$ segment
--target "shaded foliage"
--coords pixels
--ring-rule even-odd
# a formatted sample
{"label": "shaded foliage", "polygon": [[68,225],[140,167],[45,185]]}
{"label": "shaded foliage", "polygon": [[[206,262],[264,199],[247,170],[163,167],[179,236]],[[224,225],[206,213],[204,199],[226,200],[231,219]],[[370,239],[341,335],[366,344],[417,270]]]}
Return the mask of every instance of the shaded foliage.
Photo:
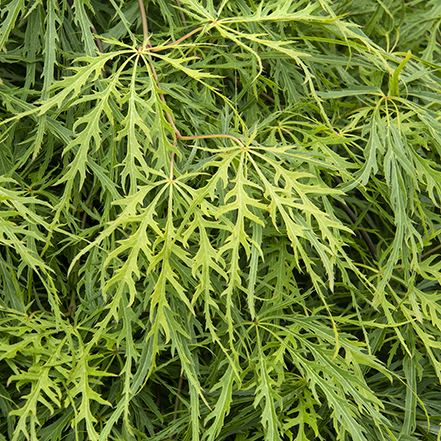
{"label": "shaded foliage", "polygon": [[1,3],[0,60],[0,439],[9,440],[298,440],[439,440],[441,360],[440,246],[441,155],[440,1],[369,0],[305,1],[180,1],[6,0]]}

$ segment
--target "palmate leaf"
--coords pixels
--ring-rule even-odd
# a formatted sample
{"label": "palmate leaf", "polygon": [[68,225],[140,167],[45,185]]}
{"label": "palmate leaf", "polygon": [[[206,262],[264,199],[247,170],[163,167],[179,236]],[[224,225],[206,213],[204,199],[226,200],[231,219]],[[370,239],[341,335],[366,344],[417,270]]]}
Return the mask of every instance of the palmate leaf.
{"label": "palmate leaf", "polygon": [[[167,298],[168,293],[171,292],[192,312],[192,307],[180,282],[172,266],[171,258],[172,248],[172,244],[175,234],[173,224],[173,185],[169,185],[169,201],[167,221],[164,231],[163,238],[163,246],[159,253],[152,257],[152,259],[147,272],[153,271],[160,261],[162,266],[159,272],[158,278],[150,299],[150,313],[153,324],[152,329],[148,334],[147,339],[153,337],[154,341],[153,349],[155,354],[158,350],[158,338],[159,330],[162,329],[165,335],[166,344],[169,340],[171,335],[171,329],[166,310],[170,308]],[[182,258],[182,254],[177,256]]]}
{"label": "palmate leaf", "polygon": [[[110,85],[104,90],[91,95],[86,95],[76,100],[72,105],[76,105],[93,100],[98,104],[88,113],[75,122],[73,128],[74,132],[77,127],[85,123],[85,128],[68,144],[63,153],[65,154],[78,145],[78,150],[75,155],[74,159],[71,163],[68,172],[55,184],[58,185],[64,182],[72,182],[78,173],[80,177],[80,190],[85,179],[86,166],[89,148],[93,142],[95,145],[95,151],[99,150],[101,143],[101,118],[104,113],[108,117],[111,123],[113,123],[113,114],[109,100],[113,94],[117,94],[116,87],[120,76],[123,71],[125,66],[130,61],[130,57],[122,65],[118,72],[110,78]],[[69,184],[67,188],[72,187]]]}
{"label": "palmate leaf", "polygon": [[[376,414],[380,422],[381,418],[377,408],[382,404],[369,390],[360,371],[354,377],[354,371],[348,370],[339,358],[332,360],[327,357],[326,353],[330,354],[332,350],[324,348],[322,344],[313,344],[308,339],[308,335],[303,334],[303,338],[293,337],[298,333],[298,324],[289,327],[286,339],[277,338],[278,342],[291,357],[296,366],[300,368],[303,373],[315,400],[320,401],[320,395],[324,394],[333,411],[333,416],[338,431],[342,436],[347,429],[355,439],[366,440],[363,427],[359,425],[354,416],[357,412],[351,401],[342,397],[346,394],[352,395],[355,402],[363,403],[360,412],[366,412]],[[358,363],[369,365],[376,362],[363,354],[347,341],[342,340],[341,344],[354,356],[354,367],[357,367]],[[333,341],[333,329],[325,329],[318,326],[312,326],[313,332],[321,328],[322,332],[320,336],[326,341]],[[296,350],[297,345],[290,336],[295,338],[300,346],[306,349],[315,361],[308,360],[301,351]],[[265,329],[270,330],[269,324],[261,321],[260,325]],[[310,320],[302,320],[307,327]],[[363,396],[364,400],[358,400],[356,396]],[[309,335],[315,338],[314,334]],[[272,333],[276,338],[276,333]]]}
{"label": "palmate leaf", "polygon": [[[115,205],[120,205],[125,207],[122,211],[120,216],[113,221],[109,223],[107,227],[101,232],[95,240],[88,245],[78,254],[74,258],[70,266],[69,271],[71,271],[76,262],[85,254],[89,252],[92,248],[100,245],[102,241],[111,235],[119,227],[123,227],[127,224],[133,222],[137,222],[145,220],[144,226],[148,225],[153,228],[154,232],[161,237],[163,234],[157,223],[153,218],[155,211],[156,205],[164,192],[165,192],[168,186],[162,186],[162,188],[155,196],[152,202],[144,209],[142,214],[137,216],[138,206],[142,206],[145,199],[151,191],[166,181],[157,181],[156,183],[139,188],[137,193],[122,200],[117,200],[112,203]],[[123,243],[121,250],[114,251],[108,261],[122,252],[131,248]],[[143,235],[143,230],[141,229],[138,234]],[[141,242],[140,247],[144,245]]]}
{"label": "palmate leaf", "polygon": [[[204,291],[204,301],[207,302],[210,296],[210,292],[214,290],[210,277],[211,272],[214,271],[220,275],[225,281],[229,280],[227,274],[223,268],[225,264],[224,260],[220,257],[219,252],[214,249],[209,239],[207,230],[218,229],[222,228],[226,229],[227,227],[214,222],[205,220],[202,212],[196,211],[193,220],[185,233],[184,246],[189,238],[197,229],[199,233],[199,248],[194,258],[194,265],[192,271],[193,276],[198,278],[200,282],[196,291],[193,296],[192,303],[195,304],[199,296]],[[222,263],[219,266],[218,262]]]}
{"label": "palmate leaf", "polygon": [[[10,210],[0,211],[0,244],[13,250],[20,260],[20,264],[17,269],[17,275],[19,278],[21,274],[27,267],[37,274],[45,289],[50,303],[59,325],[61,325],[61,320],[58,294],[54,282],[54,271],[41,257],[30,244],[36,241],[43,243],[47,240],[44,234],[39,232],[37,225],[49,230],[49,226],[45,220],[33,211],[31,207],[38,205],[46,207],[52,207],[47,202],[28,196],[23,196],[22,192],[5,188],[9,184],[16,184],[12,179],[2,178],[0,182],[4,187],[0,187],[0,196],[1,204]],[[18,224],[7,219],[13,219],[19,222]]]}
{"label": "palmate leaf", "polygon": [[[85,353],[78,361],[71,374],[70,379],[73,385],[68,393],[68,401],[72,400],[79,395],[81,396],[81,402],[72,424],[76,426],[83,420],[85,420],[88,436],[94,440],[99,440],[99,435],[96,431],[94,425],[97,421],[91,408],[92,402],[96,402],[102,405],[111,406],[111,403],[106,400],[90,386],[90,377],[108,377],[116,375],[105,371],[100,371],[97,367],[90,366],[89,362],[101,356],[94,356]],[[94,382],[99,384],[99,381],[94,380]]]}
{"label": "palmate leaf", "polygon": [[[30,383],[32,384],[30,393],[22,397],[27,403],[21,408],[10,412],[11,416],[18,415],[19,419],[13,439],[14,441],[19,440],[21,435],[33,441],[39,439],[35,436],[36,430],[36,425],[41,424],[36,417],[38,402],[47,407],[52,415],[54,411],[53,404],[60,407],[61,390],[57,383],[49,377],[50,367],[34,367],[31,371],[11,376],[9,381],[18,381],[19,383]],[[31,420],[29,430],[27,420]],[[45,396],[49,398],[48,401]]]}
{"label": "palmate leaf", "polygon": [[[332,289],[333,285],[333,264],[328,255],[335,256],[338,252],[342,253],[342,241],[336,240],[336,229],[351,232],[347,227],[331,219],[329,215],[319,210],[309,199],[309,194],[319,193],[338,194],[335,190],[324,188],[320,186],[310,186],[299,183],[300,179],[312,176],[304,172],[289,172],[282,168],[277,162],[266,159],[269,164],[274,167],[276,173],[275,178],[276,184],[281,177],[285,183],[283,190],[278,188],[270,183],[253,160],[256,170],[265,186],[265,197],[271,200],[270,209],[272,220],[276,227],[277,211],[280,212],[287,231],[287,234],[293,245],[296,258],[299,252],[307,266],[309,261],[300,242],[299,238],[308,238],[311,243],[318,253],[327,271]],[[323,238],[329,242],[329,247],[317,241],[316,237],[307,230],[312,215],[317,222]],[[306,223],[299,215],[293,214],[293,210],[297,211],[303,211],[306,218]],[[256,156],[263,157],[260,153],[255,152]],[[298,197],[302,203],[295,202]],[[297,198],[291,196],[296,194]],[[335,228],[332,232],[330,228]]]}
{"label": "palmate leaf", "polygon": [[299,441],[311,441],[313,438],[308,437],[305,432],[310,428],[312,429],[315,437],[317,437],[319,432],[317,424],[317,414],[315,411],[314,406],[319,405],[319,402],[315,400],[310,392],[304,389],[300,394],[297,408],[291,413],[297,413],[297,417],[293,418],[291,417],[283,427],[284,430],[292,440],[292,433],[291,429],[298,426],[296,438]]}
{"label": "palmate leaf", "polygon": [[[247,207],[263,210],[267,207],[264,204],[248,195],[247,187],[255,188],[259,189],[259,186],[246,179],[245,152],[242,152],[239,158],[239,163],[236,178],[232,181],[236,184],[224,197],[225,205],[217,210],[216,217],[219,218],[227,213],[234,212],[236,219],[231,234],[226,239],[224,244],[219,250],[219,255],[222,256],[227,253],[230,264],[227,273],[229,278],[229,282],[222,295],[226,297],[226,318],[229,329],[229,340],[230,346],[234,352],[234,344],[232,311],[234,307],[233,300],[233,296],[235,289],[241,286],[241,272],[239,262],[241,245],[245,251],[247,256],[250,256],[251,248],[251,241],[249,237],[245,232],[246,224],[246,220],[259,224],[263,226],[264,222]],[[233,197],[234,201],[227,203]]]}
{"label": "palmate leaf", "polygon": [[61,90],[52,97],[42,101],[40,106],[19,114],[18,117],[21,118],[38,112],[38,116],[44,114],[50,109],[56,106],[59,108],[64,105],[66,100],[72,99],[78,96],[85,84],[89,81],[95,82],[100,75],[105,64],[114,58],[120,55],[130,53],[130,51],[122,51],[105,54],[101,54],[95,57],[79,57],[76,61],[80,63],[85,61],[86,65],[81,67],[72,67],[72,70],[77,72],[73,75],[65,78],[55,83],[51,88],[53,90]]}
{"label": "palmate leaf", "polygon": [[[236,173],[236,177],[233,181],[235,184],[232,190],[227,193],[224,198],[225,205],[216,212],[216,217],[219,218],[226,213],[237,210],[237,216],[233,233],[227,240],[225,245],[220,249],[220,254],[233,247],[232,242],[237,243],[238,240],[249,256],[250,250],[250,243],[245,232],[245,218],[263,226],[264,222],[251,211],[248,207],[254,207],[261,210],[267,209],[265,205],[257,200],[248,195],[247,187],[260,189],[258,185],[246,179],[245,153],[241,153],[239,160],[239,165]],[[235,198],[232,202],[228,203],[231,198]]]}
{"label": "palmate leaf", "polygon": [[[54,371],[62,372],[61,365],[69,361],[63,355],[63,349],[66,343],[66,338],[56,338],[57,332],[52,323],[41,317],[30,318],[23,315],[11,313],[11,319],[4,321],[1,325],[3,330],[9,333],[12,338],[19,336],[20,342],[14,345],[13,353],[7,349],[0,357],[13,360],[18,351],[23,354],[30,353],[37,354],[37,362],[25,371],[18,371],[13,375],[9,377],[9,382],[15,382],[18,391],[25,385],[30,385],[29,393],[21,397],[24,401],[23,405],[9,412],[10,417],[18,416],[17,429],[11,438],[17,440],[24,436],[28,439],[37,440],[36,429],[42,423],[39,419],[37,410],[40,405],[45,407],[52,417],[62,405],[63,380],[58,376],[53,377]],[[42,348],[41,343],[45,339],[48,343],[48,348]],[[8,348],[2,344],[2,352]],[[26,330],[26,321],[31,325]],[[17,322],[20,326],[14,326]]]}

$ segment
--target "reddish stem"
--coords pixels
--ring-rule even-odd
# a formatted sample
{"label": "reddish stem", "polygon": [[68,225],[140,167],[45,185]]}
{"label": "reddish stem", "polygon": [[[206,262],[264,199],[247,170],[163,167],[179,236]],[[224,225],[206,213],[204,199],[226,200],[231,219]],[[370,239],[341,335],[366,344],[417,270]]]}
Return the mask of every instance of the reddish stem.
{"label": "reddish stem", "polygon": [[150,48],[150,52],[158,52],[163,50],[180,43],[195,33],[203,29],[202,25],[201,27],[197,28],[179,39],[171,43],[165,45],[161,47],[154,48]]}

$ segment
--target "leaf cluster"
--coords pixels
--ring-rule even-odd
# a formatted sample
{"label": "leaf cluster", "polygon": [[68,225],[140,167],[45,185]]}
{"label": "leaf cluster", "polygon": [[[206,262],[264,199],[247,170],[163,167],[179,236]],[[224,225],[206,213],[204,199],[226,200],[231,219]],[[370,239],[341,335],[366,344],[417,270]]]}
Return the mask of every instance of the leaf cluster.
{"label": "leaf cluster", "polygon": [[312,1],[164,0],[3,0],[0,13],[0,440],[229,440],[436,440],[440,438],[441,324],[440,258],[441,150],[440,1],[318,0]]}

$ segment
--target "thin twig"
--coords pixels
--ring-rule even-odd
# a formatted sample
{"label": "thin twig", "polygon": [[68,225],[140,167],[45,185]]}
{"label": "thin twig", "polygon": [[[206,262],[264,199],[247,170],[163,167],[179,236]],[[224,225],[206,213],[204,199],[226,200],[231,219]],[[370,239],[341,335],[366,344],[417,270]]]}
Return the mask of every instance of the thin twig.
{"label": "thin twig", "polygon": [[179,0],[175,0],[176,4],[180,9],[179,12],[181,20],[183,26],[186,27],[186,23],[185,16],[182,9],[181,4]]}
{"label": "thin twig", "polygon": [[[143,0],[138,0],[142,21],[144,38],[144,42],[143,49],[150,49],[151,47],[148,36],[148,27],[145,9],[144,5]],[[172,117],[166,110],[165,112],[167,119],[172,127],[174,134],[174,141],[173,145],[176,145],[176,138],[181,136],[177,128],[176,127]],[[156,71],[152,62],[152,57],[148,50],[147,55],[149,58],[149,64],[155,81],[158,88],[160,89],[160,85],[158,77]],[[173,171],[174,153],[173,151],[171,157],[170,176],[170,180],[173,180]],[[167,104],[164,96],[160,91],[159,96],[161,100],[165,105]]]}
{"label": "thin twig", "polygon": [[182,140],[192,140],[199,139],[220,138],[226,138],[234,140],[235,142],[239,144],[242,149],[245,149],[245,147],[241,141],[237,138],[231,135],[223,134],[214,134],[210,135],[205,135],[185,136],[179,135],[178,138]]}
{"label": "thin twig", "polygon": [[370,252],[374,260],[377,261],[377,257],[376,248],[367,232],[364,229],[363,224],[358,222],[358,219],[354,212],[351,209],[351,208],[344,203],[340,201],[338,201],[338,202],[340,206],[346,213],[349,217],[360,230],[360,233],[369,249]]}
{"label": "thin twig", "polygon": [[[276,103],[276,102],[274,98],[273,98],[269,95],[263,92],[261,92],[260,95],[261,96],[272,103],[274,106]],[[224,77],[229,80],[238,86],[240,86],[242,85],[240,79],[237,78],[236,81],[232,76],[228,75]],[[285,108],[281,107],[282,110]]]}
{"label": "thin twig", "polygon": [[174,163],[175,152],[172,152],[171,156],[170,167],[170,181],[173,181],[173,177]]}
{"label": "thin twig", "polygon": [[203,29],[204,27],[202,26],[198,28],[197,28],[175,41],[166,45],[154,48],[153,47],[148,50],[151,52],[158,52],[166,49],[180,43],[195,33]]}
{"label": "thin twig", "polygon": [[[142,18],[144,37],[144,49],[151,48],[151,46],[148,37],[148,28],[146,16],[145,9],[143,2],[143,0],[138,0],[140,8]],[[152,62],[152,57],[148,50],[147,55],[150,61],[149,64],[154,78],[158,88],[160,89],[160,85],[158,77],[155,69]],[[174,133],[179,133],[170,114],[166,111],[166,115],[168,120],[172,126]],[[161,93],[159,93],[160,99],[166,104],[165,96]]]}
{"label": "thin twig", "polygon": [[151,47],[150,46],[148,32],[148,26],[145,8],[143,0],[138,0],[141,17],[143,30],[143,38],[144,36],[143,48]]}
{"label": "thin twig", "polygon": [[[177,391],[175,399],[174,409],[173,420],[174,422],[177,418],[179,409],[179,404],[180,402],[179,397],[181,392],[183,381],[183,375],[182,372],[179,378]],[[169,439],[175,439],[176,435],[172,435]]]}
{"label": "thin twig", "polygon": [[[93,26],[91,26],[91,32],[95,35],[94,40],[99,52],[102,53],[104,53],[104,51],[101,40],[98,36],[98,34],[96,30]],[[92,22],[90,18],[88,17],[89,20],[91,24],[93,23]]]}
{"label": "thin twig", "polygon": [[423,259],[428,255],[441,248],[441,244],[440,244],[435,247],[429,250],[423,254],[422,254],[421,258]]}
{"label": "thin twig", "polygon": [[263,92],[260,95],[269,101],[273,104],[275,105],[276,103],[274,99],[270,96],[267,94]]}
{"label": "thin twig", "polygon": [[176,420],[178,415],[179,406],[180,400],[179,398],[181,393],[183,381],[183,375],[182,372],[179,378],[178,385],[178,386],[175,399],[174,411],[173,420]]}

